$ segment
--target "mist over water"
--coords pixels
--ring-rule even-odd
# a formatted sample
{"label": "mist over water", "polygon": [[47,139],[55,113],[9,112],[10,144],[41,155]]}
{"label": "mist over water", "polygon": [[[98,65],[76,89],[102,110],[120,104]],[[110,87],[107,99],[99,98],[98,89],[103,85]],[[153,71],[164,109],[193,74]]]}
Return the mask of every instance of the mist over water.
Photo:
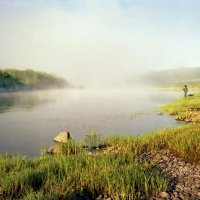
{"label": "mist over water", "polygon": [[150,90],[133,89],[131,90],[63,90],[51,91],[31,92],[13,93],[1,94],[0,99],[0,152],[7,152],[18,153],[30,156],[39,155],[42,144],[48,147],[53,144],[52,139],[61,131],[66,130],[70,132],[73,138],[79,141],[84,139],[85,134],[90,130],[96,128],[102,135],[102,137],[112,133],[119,133],[123,135],[135,135],[150,131],[168,127],[177,126],[176,120],[165,115],[159,116],[155,114],[160,105],[167,103],[183,94],[175,92],[161,92]]}

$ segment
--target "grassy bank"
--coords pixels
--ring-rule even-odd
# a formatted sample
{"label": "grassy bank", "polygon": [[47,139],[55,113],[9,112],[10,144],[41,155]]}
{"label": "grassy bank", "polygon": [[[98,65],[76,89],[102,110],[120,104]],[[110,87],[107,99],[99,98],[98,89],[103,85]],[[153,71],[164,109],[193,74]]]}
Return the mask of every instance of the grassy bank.
{"label": "grassy bank", "polygon": [[[44,153],[40,156],[33,159],[29,159],[21,156],[14,156],[6,154],[0,156],[0,199],[82,199],[95,199],[98,195],[102,194],[115,199],[138,199],[140,198],[147,199],[167,189],[169,180],[162,174],[157,173],[155,169],[156,163],[152,160],[147,162],[142,158],[143,153],[147,153],[151,152],[158,153],[162,150],[168,150],[180,158],[192,163],[200,164],[200,125],[197,120],[196,123],[189,124],[178,128],[166,129],[137,137],[135,136],[128,137],[122,136],[109,136],[102,142],[106,148],[91,155],[81,149],[75,142],[71,142],[63,146],[62,153],[58,155],[50,156]],[[199,104],[198,99],[200,95],[196,95],[185,99],[178,100],[170,105],[163,107],[164,110],[170,111],[174,114],[179,114],[187,111],[192,108],[197,108]]]}
{"label": "grassy bank", "polygon": [[185,98],[183,98],[176,100],[170,104],[166,105],[165,105],[161,107],[162,111],[168,112],[171,115],[175,115],[176,119],[178,120],[191,122],[195,122],[199,123],[200,121],[200,94],[196,94],[192,96],[188,96]]}

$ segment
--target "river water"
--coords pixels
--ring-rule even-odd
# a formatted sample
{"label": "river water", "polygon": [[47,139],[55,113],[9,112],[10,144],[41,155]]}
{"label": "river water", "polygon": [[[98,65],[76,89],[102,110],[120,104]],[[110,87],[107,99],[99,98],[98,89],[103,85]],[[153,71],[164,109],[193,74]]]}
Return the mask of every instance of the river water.
{"label": "river water", "polygon": [[0,153],[6,152],[23,154],[32,157],[40,154],[41,146],[49,147],[53,144],[52,140],[60,131],[67,130],[70,132],[73,138],[79,141],[84,139],[86,133],[92,129],[97,129],[103,137],[112,133],[119,133],[123,135],[136,135],[147,132],[164,128],[178,126],[174,118],[166,115],[156,115],[156,111],[162,105],[170,102],[174,99],[179,97],[183,94],[179,92],[153,91],[148,90],[59,90],[55,91],[26,92],[12,93],[0,93]]}

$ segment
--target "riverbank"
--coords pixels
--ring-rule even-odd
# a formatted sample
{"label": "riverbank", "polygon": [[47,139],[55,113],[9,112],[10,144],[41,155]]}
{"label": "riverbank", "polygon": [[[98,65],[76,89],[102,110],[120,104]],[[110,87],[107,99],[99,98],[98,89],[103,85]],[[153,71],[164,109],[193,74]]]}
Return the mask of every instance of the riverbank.
{"label": "riverbank", "polygon": [[180,121],[191,122],[200,123],[200,93],[199,93],[197,94],[196,94],[188,96],[185,98],[178,99],[174,101],[170,104],[162,106],[161,109],[161,110],[166,112],[170,114],[171,115],[175,116],[176,119]]}
{"label": "riverbank", "polygon": [[[114,136],[107,137],[103,142],[105,148],[96,152],[95,154],[89,154],[81,149],[75,142],[71,142],[65,146],[62,154],[50,156],[45,153],[31,160],[25,157],[5,154],[0,156],[0,174],[1,178],[0,183],[0,199],[84,199],[181,199],[198,199],[199,184],[200,146],[200,125],[197,120],[196,122],[177,128],[166,129],[141,136],[136,137]],[[194,95],[186,100],[185,105],[189,104],[195,100],[195,106],[198,106],[198,101]],[[191,105],[186,107],[191,110]],[[177,113],[182,109],[180,108]]]}

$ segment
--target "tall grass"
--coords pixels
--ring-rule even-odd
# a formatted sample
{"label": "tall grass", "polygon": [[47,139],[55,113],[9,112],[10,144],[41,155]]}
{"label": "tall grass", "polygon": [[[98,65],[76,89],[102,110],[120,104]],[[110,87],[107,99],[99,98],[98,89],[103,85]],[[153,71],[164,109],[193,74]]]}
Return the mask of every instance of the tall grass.
{"label": "tall grass", "polygon": [[200,163],[200,124],[189,124],[181,127],[164,129],[160,131],[154,132],[150,134],[146,134],[138,137],[132,136],[128,137],[122,136],[111,136],[106,139],[105,142],[109,147],[110,152],[133,152],[138,155],[140,155],[145,152],[150,152],[152,151],[157,152],[164,149],[169,150],[176,155],[184,160],[196,163]]}
{"label": "tall grass", "polygon": [[[151,165],[145,165],[139,162],[137,155],[131,152],[126,152],[112,156],[109,154],[97,154],[93,156],[83,153],[67,156],[62,154],[50,157],[49,156],[45,156],[31,160],[25,159],[22,157],[18,157],[18,163],[26,163],[15,166],[14,164],[16,160],[13,156],[1,156],[0,160],[5,161],[1,163],[1,177],[0,184],[4,192],[4,196],[8,196],[14,198],[22,197],[29,200],[35,196],[44,196],[53,195],[62,198],[69,196],[78,191],[85,191],[93,198],[102,193],[115,198],[126,199],[128,198],[133,199],[137,199],[140,197],[147,199],[151,196],[158,193],[158,192],[166,189],[167,185],[167,180],[154,172]],[[6,162],[13,167],[8,169]]]}

